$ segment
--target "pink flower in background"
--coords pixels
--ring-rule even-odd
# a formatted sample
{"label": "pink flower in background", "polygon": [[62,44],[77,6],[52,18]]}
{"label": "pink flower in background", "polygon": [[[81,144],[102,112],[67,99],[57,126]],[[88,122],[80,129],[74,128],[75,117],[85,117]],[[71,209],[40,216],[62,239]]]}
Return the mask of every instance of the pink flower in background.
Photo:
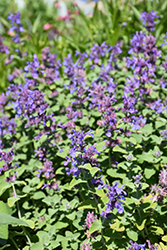
{"label": "pink flower in background", "polygon": [[55,3],[54,6],[55,8],[59,8],[60,6],[60,4],[59,3]]}
{"label": "pink flower in background", "polygon": [[62,18],[60,19],[65,21],[66,20],[70,20],[72,18],[70,16],[66,15],[67,16],[63,16],[59,17]]}
{"label": "pink flower in background", "polygon": [[77,3],[75,2],[73,2],[73,6],[77,6]]}
{"label": "pink flower in background", "polygon": [[13,31],[8,30],[7,33],[8,35],[13,37],[15,34]]}
{"label": "pink flower in background", "polygon": [[48,29],[52,28],[52,24],[48,23],[47,23],[43,26],[43,30],[50,30]]}
{"label": "pink flower in background", "polygon": [[77,11],[76,9],[75,14],[79,15],[80,13],[78,9]]}
{"label": "pink flower in background", "polygon": [[91,13],[87,15],[90,17],[92,17],[94,15]]}
{"label": "pink flower in background", "polygon": [[70,15],[71,15],[71,10],[67,10],[67,14]]}

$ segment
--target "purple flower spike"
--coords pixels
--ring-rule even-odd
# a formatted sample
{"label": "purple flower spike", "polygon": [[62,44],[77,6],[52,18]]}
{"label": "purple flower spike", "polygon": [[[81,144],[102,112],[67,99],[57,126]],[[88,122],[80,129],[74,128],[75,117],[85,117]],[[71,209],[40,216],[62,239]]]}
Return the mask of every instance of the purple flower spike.
{"label": "purple flower spike", "polygon": [[131,246],[127,249],[125,250],[145,250],[145,245],[147,244],[139,244],[135,242],[134,244],[130,239],[130,242]]}
{"label": "purple flower spike", "polygon": [[97,216],[94,216],[94,212],[90,212],[92,213],[88,212],[87,216],[85,220],[85,224],[83,226],[85,229],[87,227],[89,229],[94,221],[97,219]]}
{"label": "purple flower spike", "polygon": [[154,31],[155,30],[155,26],[156,22],[154,20],[155,18],[159,18],[159,15],[158,17],[157,12],[154,12],[153,10],[149,13],[148,13],[144,11],[143,12],[141,15],[140,21],[141,20],[143,20],[143,22],[142,22],[144,27],[150,32],[150,31]]}
{"label": "purple flower spike", "polygon": [[9,183],[10,182],[14,182],[17,177],[17,176],[18,170],[17,173],[16,171],[14,175],[9,175],[9,177],[6,177],[5,181]]}
{"label": "purple flower spike", "polygon": [[162,169],[159,175],[159,183],[161,186],[162,187],[166,189],[167,191],[167,167],[166,167]]}
{"label": "purple flower spike", "polygon": [[2,41],[5,39],[2,37],[0,37],[0,53],[3,53],[8,54],[9,52],[8,47],[3,44]]}
{"label": "purple flower spike", "polygon": [[123,202],[120,200],[125,200],[124,195],[126,195],[126,193],[123,189],[124,186],[120,187],[118,187],[119,182],[115,182],[113,186],[111,187],[103,182],[102,180],[101,183],[98,187],[98,189],[100,189],[106,187],[108,189],[107,194],[106,194],[109,199],[109,202],[105,204],[107,205],[106,210],[102,211],[101,216],[105,219],[107,219],[108,215],[109,217],[111,213],[112,212],[110,211],[117,207],[118,213],[122,214],[124,210],[124,208],[122,206]]}
{"label": "purple flower spike", "polygon": [[148,244],[149,250],[157,250],[158,246],[159,245],[154,246],[156,245],[151,245],[151,244],[149,240],[146,240]]}
{"label": "purple flower spike", "polygon": [[10,31],[15,31],[16,35],[11,39],[16,43],[20,43],[20,36],[19,38],[20,33],[24,31],[24,30],[20,21],[20,12],[15,12],[14,14],[10,13],[9,12],[8,20],[12,20],[9,22],[11,22],[11,26],[12,26],[10,29]]}

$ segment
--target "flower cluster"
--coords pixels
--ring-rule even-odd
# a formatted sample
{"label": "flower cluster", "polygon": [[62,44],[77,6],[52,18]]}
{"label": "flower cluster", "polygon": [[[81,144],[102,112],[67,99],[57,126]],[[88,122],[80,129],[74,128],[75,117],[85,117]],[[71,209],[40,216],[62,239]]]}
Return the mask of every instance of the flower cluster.
{"label": "flower cluster", "polygon": [[153,10],[149,13],[148,13],[144,11],[143,12],[141,15],[140,21],[141,20],[143,20],[143,25],[150,33],[150,31],[154,31],[155,30],[155,26],[156,22],[154,20],[155,18],[159,18],[159,15],[158,17],[157,12],[154,12]]}
{"label": "flower cluster", "polygon": [[81,88],[81,89],[86,87],[85,76],[85,71],[84,67],[85,59],[89,56],[85,53],[82,53],[82,54],[76,51],[76,55],[79,55],[79,58],[75,61],[77,62],[73,62],[73,59],[70,53],[67,58],[66,56],[64,59],[63,66],[64,64],[64,70],[65,76],[66,74],[69,80],[70,80],[70,84],[68,85],[65,84],[65,87],[69,89],[70,89],[70,93],[74,93],[77,90]]}
{"label": "flower cluster", "polygon": [[153,195],[153,201],[163,202],[164,198],[167,197],[167,167],[165,164],[165,167],[160,171],[159,178],[159,185],[155,184],[151,187],[151,192]]}
{"label": "flower cluster", "polygon": [[8,54],[9,52],[9,51],[8,47],[3,44],[3,42],[4,38],[2,37],[0,37],[0,53],[3,53]]}
{"label": "flower cluster", "polygon": [[93,247],[89,244],[86,244],[84,241],[82,245],[81,243],[81,248],[84,250],[91,250],[92,248]]}
{"label": "flower cluster", "polygon": [[[12,164],[14,152],[13,153],[13,148],[11,148],[11,150],[7,152],[5,152],[1,150],[0,151],[0,161],[4,161],[5,163],[3,164],[3,168],[0,168],[0,174],[2,174],[2,172],[5,172],[9,170],[16,169],[14,168],[18,167],[16,163],[15,165]],[[8,173],[8,175],[5,180],[7,182],[11,182],[15,181],[16,177],[17,179],[17,173],[19,172],[15,171],[14,174]]]}
{"label": "flower cluster", "polygon": [[37,176],[39,179],[42,173],[43,173],[45,178],[51,182],[47,183],[43,183],[43,185],[42,189],[46,188],[47,186],[50,189],[56,190],[60,190],[59,183],[54,177],[55,177],[54,170],[53,165],[52,167],[53,163],[52,162],[46,159],[44,162],[44,164],[42,168],[43,169],[37,169],[38,173]]}
{"label": "flower cluster", "polygon": [[162,188],[166,189],[167,192],[167,167],[165,164],[165,168],[164,168],[160,171],[159,178],[159,186],[160,184]]}
{"label": "flower cluster", "polygon": [[145,248],[146,244],[139,244],[135,242],[134,244],[133,241],[130,241],[131,246],[125,250],[143,250],[147,249]]}
{"label": "flower cluster", "polygon": [[[145,250],[146,249],[145,246],[146,248],[146,243],[142,244],[139,244],[130,240],[130,242],[128,242],[132,245],[127,249],[125,250]],[[156,250],[158,247],[158,245],[154,246],[156,245],[151,245],[150,241],[148,239],[147,241],[149,250]]]}
{"label": "flower cluster", "polygon": [[14,14],[10,13],[9,12],[8,20],[10,20],[12,28],[11,26],[10,31],[15,31],[16,35],[12,38],[15,43],[20,43],[20,33],[24,31],[24,27],[23,29],[20,19],[20,12],[15,12]]}
{"label": "flower cluster", "polygon": [[66,168],[67,173],[68,175],[72,174],[77,177],[81,172],[81,171],[79,168],[80,165],[83,165],[87,163],[90,163],[92,167],[99,167],[99,163],[98,165],[97,160],[96,154],[97,155],[99,154],[96,148],[95,149],[95,145],[87,146],[86,143],[86,136],[91,137],[93,138],[93,134],[90,132],[83,132],[72,130],[72,133],[68,135],[68,138],[72,140],[71,144],[72,146],[71,150],[70,151],[70,157],[66,157],[67,161],[63,162],[66,167],[70,162],[72,166],[72,169],[68,168]]}
{"label": "flower cluster", "polygon": [[134,183],[137,189],[140,188],[141,188],[141,181],[142,177],[140,172],[137,176],[133,176],[133,179],[136,181]]}
{"label": "flower cluster", "polygon": [[89,229],[94,221],[97,219],[97,216],[94,216],[94,212],[88,212],[87,216],[85,220],[85,224],[83,226],[85,229],[87,227]]}
{"label": "flower cluster", "polygon": [[5,134],[11,134],[11,135],[16,133],[15,128],[16,128],[16,124],[14,119],[13,118],[11,119],[7,116],[5,115],[1,117],[0,120],[0,136],[2,139],[4,135],[5,137]]}
{"label": "flower cluster", "polygon": [[[111,46],[107,46],[105,42],[103,42],[100,46],[96,44],[92,44],[95,45],[91,48],[91,52],[89,56],[89,60],[93,60],[93,61],[95,65],[99,63],[99,61],[100,57],[104,57],[106,53],[110,51],[112,47]],[[94,68],[94,65],[91,67]]]}
{"label": "flower cluster", "polygon": [[147,241],[149,249],[150,250],[157,250],[158,246],[159,245],[154,246],[156,245],[151,245],[150,241],[148,239]]}
{"label": "flower cluster", "polygon": [[[89,228],[91,228],[91,226],[96,219],[97,221],[97,216],[94,216],[94,212],[88,212],[87,216],[85,220],[85,224],[82,226],[85,228],[91,229]],[[88,229],[85,234],[86,234],[88,239],[91,238],[93,238],[97,236],[97,232],[96,231],[91,234],[90,234]]]}
{"label": "flower cluster", "polygon": [[124,186],[120,187],[118,187],[119,182],[115,182],[113,186],[111,187],[103,182],[102,180],[101,183],[98,187],[98,189],[105,188],[107,189],[107,194],[106,194],[110,202],[106,203],[106,207],[105,210],[102,211],[101,216],[105,219],[111,214],[111,210],[112,210],[117,207],[118,213],[122,214],[124,210],[124,207],[122,206],[123,202],[120,200],[125,200],[126,193],[123,189]]}
{"label": "flower cluster", "polygon": [[10,81],[12,81],[19,76],[20,76],[23,70],[21,69],[17,69],[13,71],[11,75],[10,73],[8,76],[8,81],[12,82]]}
{"label": "flower cluster", "polygon": [[48,105],[44,100],[44,95],[41,91],[37,89],[31,90],[27,84],[23,85],[19,85],[18,88],[17,95],[17,99],[15,100],[13,108],[16,110],[16,117],[19,117],[20,115],[28,120],[28,122],[26,125],[26,127],[30,125],[38,124],[42,121],[45,126],[46,120],[46,110],[48,106]]}
{"label": "flower cluster", "polygon": [[52,162],[47,160],[44,162],[44,167],[43,165],[42,170],[37,169],[38,172],[39,170],[39,174],[37,174],[37,177],[40,178],[41,173],[44,173],[45,178],[47,179],[51,179],[56,175],[52,172],[54,172],[54,170],[52,166]]}

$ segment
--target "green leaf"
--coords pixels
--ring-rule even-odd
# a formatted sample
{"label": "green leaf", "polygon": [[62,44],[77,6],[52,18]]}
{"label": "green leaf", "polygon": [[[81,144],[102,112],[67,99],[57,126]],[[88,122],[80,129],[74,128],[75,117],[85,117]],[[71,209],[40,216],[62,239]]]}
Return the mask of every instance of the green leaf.
{"label": "green leaf", "polygon": [[10,247],[10,244],[5,244],[4,246],[0,248],[0,250],[6,249],[6,248]]}
{"label": "green leaf", "polygon": [[30,250],[42,250],[43,248],[43,243],[42,242],[38,242],[34,244],[30,247]]}
{"label": "green leaf", "polygon": [[8,215],[7,204],[2,201],[0,201],[0,212],[7,213]]}
{"label": "green leaf", "polygon": [[93,177],[98,171],[99,173],[99,168],[95,167],[93,167],[90,171],[90,172],[92,176]]}
{"label": "green leaf", "polygon": [[[0,228],[0,239],[2,239],[2,244],[6,244],[6,240],[8,239],[8,225],[1,225]],[[4,213],[8,214],[7,208],[5,203],[2,201],[0,201],[0,211]]]}
{"label": "green leaf", "polygon": [[79,249],[78,248],[78,242],[74,242],[76,243],[72,243],[70,244],[72,249],[75,250]]}
{"label": "green leaf", "polygon": [[118,146],[116,146],[113,148],[113,152],[119,152],[123,154],[128,154],[128,152],[124,149]]}
{"label": "green leaf", "polygon": [[28,223],[24,222],[26,221],[21,220],[9,215],[2,212],[0,212],[0,225],[18,225],[29,226]]}
{"label": "green leaf", "polygon": [[41,136],[40,141],[41,144],[45,142],[47,139],[48,138],[47,135],[45,135],[45,134]]}
{"label": "green leaf", "polygon": [[165,246],[161,241],[158,246],[157,250],[167,250],[167,246]]}
{"label": "green leaf", "polygon": [[135,224],[138,229],[139,230],[141,230],[139,231],[143,230],[146,222],[146,219],[144,219],[140,225],[136,223]]}
{"label": "green leaf", "polygon": [[7,183],[5,180],[6,177],[3,175],[1,176],[0,177],[0,197],[6,190],[7,189],[11,187],[11,183]]}
{"label": "green leaf", "polygon": [[126,177],[126,173],[119,173],[117,169],[111,168],[112,169],[108,169],[107,172],[108,175],[115,178],[122,178],[122,179]]}
{"label": "green leaf", "polygon": [[149,179],[156,173],[155,169],[151,168],[153,169],[145,168],[144,170],[144,174],[147,179]]}
{"label": "green leaf", "polygon": [[163,164],[167,164],[167,157],[165,156],[161,156],[161,160]]}
{"label": "green leaf", "polygon": [[55,223],[56,230],[63,229],[61,228],[66,228],[69,224],[65,222],[57,221],[59,222]]}
{"label": "green leaf", "polygon": [[80,165],[79,168],[85,169],[90,171],[92,168],[90,163],[86,163],[88,164]]}
{"label": "green leaf", "polygon": [[57,247],[61,244],[59,242],[55,241],[51,241],[51,247],[52,245],[53,249],[57,249],[55,248]]}
{"label": "green leaf", "polygon": [[11,207],[19,200],[21,199],[19,197],[15,198],[17,197],[11,197],[7,199],[8,206]]}
{"label": "green leaf", "polygon": [[99,152],[104,151],[104,147],[106,144],[106,142],[104,141],[101,142],[96,144],[95,146],[96,148]]}
{"label": "green leaf", "polygon": [[127,235],[131,240],[136,241],[138,240],[138,236],[137,232],[136,232],[132,230],[127,230]]}
{"label": "green leaf", "polygon": [[76,217],[75,212],[73,212],[65,216],[68,218],[68,219],[74,221],[75,217]]}
{"label": "green leaf", "polygon": [[136,155],[136,156],[139,160],[139,163],[143,163],[143,161],[150,162],[148,163],[153,163],[154,161],[154,157],[152,151],[151,150],[148,152],[144,152],[140,155]]}
{"label": "green leaf", "polygon": [[132,188],[130,189],[135,189],[135,186],[133,182],[128,179],[130,178],[124,177],[123,180],[123,184],[126,186]]}
{"label": "green leaf", "polygon": [[47,196],[43,193],[45,192],[39,191],[37,192],[35,192],[33,196],[33,199],[36,200],[41,199],[46,197]]}
{"label": "green leaf", "polygon": [[155,232],[154,233],[163,235],[164,234],[164,230],[161,228],[157,226],[151,226],[150,229],[151,232]]}
{"label": "green leaf", "polygon": [[124,142],[125,141],[126,142],[133,143],[135,146],[137,143],[137,142],[135,138],[131,137],[129,138],[125,138],[121,141]]}
{"label": "green leaf", "polygon": [[162,138],[155,135],[151,135],[151,140],[152,138],[153,142],[157,144],[161,144]]}
{"label": "green leaf", "polygon": [[86,181],[85,180],[77,179],[73,178],[71,182],[70,183],[69,187],[72,188],[77,185],[81,183],[86,183]]}
{"label": "green leaf", "polygon": [[167,242],[167,235],[166,235],[161,238],[161,239],[166,242]]}
{"label": "green leaf", "polygon": [[132,9],[134,14],[139,21],[141,16],[141,15],[139,11],[138,12],[137,8],[135,8],[133,4],[129,5],[131,6],[131,10]]}
{"label": "green leaf", "polygon": [[155,124],[156,129],[160,129],[158,128],[162,127],[166,125],[166,119],[159,117],[155,123]]}
{"label": "green leaf", "polygon": [[64,175],[65,174],[64,171],[64,167],[61,167],[56,170],[56,175],[60,174],[58,175]]}
{"label": "green leaf", "polygon": [[36,32],[38,28],[42,28],[40,27],[41,19],[40,21],[41,17],[41,14],[39,14],[35,20],[35,21],[32,28],[32,33],[35,33]]}
{"label": "green leaf", "polygon": [[35,224],[34,221],[30,220],[24,220],[29,226],[32,230],[33,229],[35,228]]}
{"label": "green leaf", "polygon": [[22,153],[23,154],[17,154],[15,157],[15,159],[16,161],[21,160],[26,160],[27,159],[27,155]]}
{"label": "green leaf", "polygon": [[146,136],[146,137],[150,135],[151,133],[152,135],[153,129],[152,124],[147,124],[143,127],[139,129],[142,131],[142,135]]}
{"label": "green leaf", "polygon": [[79,204],[78,209],[78,210],[87,209],[96,209],[97,207],[97,203],[93,200],[85,200],[87,201],[83,201],[83,202]]}
{"label": "green leaf", "polygon": [[118,232],[122,232],[125,231],[125,227],[120,225],[120,221],[117,219],[113,221],[116,222],[114,224],[110,224],[110,228],[111,228],[116,231]]}
{"label": "green leaf", "polygon": [[58,156],[64,159],[66,159],[66,157],[69,151],[69,147],[65,147],[65,149],[64,147],[62,152],[58,152],[57,155]]}
{"label": "green leaf", "polygon": [[47,196],[41,201],[47,204],[49,206],[53,206],[58,203],[60,202],[61,198],[59,195],[55,194],[54,196]]}
{"label": "green leaf", "polygon": [[102,227],[102,225],[100,221],[96,219],[92,224],[89,230],[90,235],[91,234],[95,232],[95,231],[99,231]]}
{"label": "green leaf", "polygon": [[65,234],[67,239],[71,241],[73,240],[76,241],[80,234],[81,233],[74,233],[70,231],[66,231]]}

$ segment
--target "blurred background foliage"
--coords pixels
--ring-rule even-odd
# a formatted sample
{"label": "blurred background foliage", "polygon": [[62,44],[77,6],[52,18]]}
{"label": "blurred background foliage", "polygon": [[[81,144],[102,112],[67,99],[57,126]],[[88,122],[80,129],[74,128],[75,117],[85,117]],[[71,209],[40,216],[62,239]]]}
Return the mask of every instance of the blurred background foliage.
{"label": "blurred background foliage", "polygon": [[[76,0],[77,6],[74,1],[56,1],[52,0],[49,2],[42,0],[35,1],[31,0],[1,0],[0,3],[0,30],[1,36],[5,37],[4,43],[10,47],[10,55],[15,54],[15,49],[18,49],[18,45],[14,44],[11,40],[11,34],[6,33],[10,27],[10,21],[7,19],[9,11],[13,13],[19,10],[21,14],[21,20],[23,24],[24,30],[22,34],[22,42],[19,46],[23,53],[27,52],[27,56],[23,58],[16,57],[9,66],[4,65],[5,56],[3,55],[0,62],[1,66],[0,73],[4,72],[1,86],[2,90],[8,85],[7,80],[7,75],[16,68],[23,66],[28,61],[32,59],[33,54],[36,54],[40,57],[43,48],[49,45],[61,60],[70,52],[73,56],[76,50],[82,52],[88,52],[92,46],[92,42],[101,45],[105,40],[106,44],[114,45],[118,42],[120,42],[124,52],[122,56],[126,55],[129,48],[129,45],[132,34],[139,30],[143,30],[143,26],[140,20],[140,13],[143,11],[149,12],[153,9],[159,16],[154,34],[160,45],[166,32],[167,12],[167,1],[161,0],[120,0],[82,1]],[[84,14],[88,12],[89,7],[89,14]]]}
{"label": "blurred background foliage", "polygon": [[[24,0],[24,7],[23,4],[19,4],[13,0],[1,0],[0,3],[1,29],[1,33],[5,32],[5,28],[8,27],[6,20],[9,12],[14,12],[20,10],[22,18],[22,21],[24,28],[35,33],[43,31],[44,35],[48,34],[48,39],[58,41],[64,47],[69,47],[60,55],[63,55],[69,52],[73,53],[76,49],[80,51],[84,51],[91,47],[92,43],[96,43],[100,44],[105,40],[107,44],[114,45],[119,41],[123,41],[125,45],[136,30],[143,28],[140,19],[139,21],[141,11],[150,12],[152,9],[157,12],[160,18],[157,23],[155,35],[158,40],[162,34],[166,33],[166,24],[167,18],[166,14],[167,10],[167,1],[161,0],[109,0],[104,0],[95,2],[91,5],[90,1],[84,1],[85,6],[83,5],[74,6],[74,1],[65,1],[66,8],[62,6],[62,1],[52,1],[48,4],[46,0],[40,0],[36,1],[30,0]],[[91,13],[87,16],[84,12],[85,8],[88,8],[94,6]],[[45,30],[41,29],[48,23],[52,25],[51,29]],[[63,17],[69,17],[66,19],[62,19],[61,12],[62,14],[62,8],[65,8]],[[61,6],[57,8],[53,5],[58,2]],[[82,1],[76,1],[77,4]],[[23,3],[22,1],[18,3]],[[61,50],[62,46],[60,46]]]}

